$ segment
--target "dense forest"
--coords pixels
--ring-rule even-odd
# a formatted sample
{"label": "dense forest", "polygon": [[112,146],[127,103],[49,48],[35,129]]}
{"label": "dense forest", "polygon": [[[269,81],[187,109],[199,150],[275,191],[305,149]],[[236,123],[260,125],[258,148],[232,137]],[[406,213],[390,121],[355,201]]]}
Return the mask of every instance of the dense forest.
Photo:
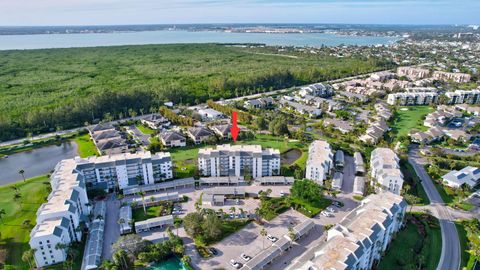
{"label": "dense forest", "polygon": [[183,45],[152,45],[12,51],[0,51],[0,141],[61,129],[76,127],[106,118],[114,119],[126,116],[134,111],[146,113],[157,109],[167,100],[175,103],[192,104],[203,102],[209,99],[225,98],[331,79],[383,69],[393,65],[380,59],[368,58],[337,58],[322,54],[291,52],[291,58],[279,54],[278,49],[269,47],[252,49],[216,44],[187,44]]}

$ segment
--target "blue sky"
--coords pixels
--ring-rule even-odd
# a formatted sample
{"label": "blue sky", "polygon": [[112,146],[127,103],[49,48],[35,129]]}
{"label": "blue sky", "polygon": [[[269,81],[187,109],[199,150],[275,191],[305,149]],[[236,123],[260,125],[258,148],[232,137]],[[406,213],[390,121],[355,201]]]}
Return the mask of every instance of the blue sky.
{"label": "blue sky", "polygon": [[480,0],[323,0],[189,0],[0,0],[0,25],[85,25],[130,24],[232,23],[350,23],[373,24],[480,24]]}

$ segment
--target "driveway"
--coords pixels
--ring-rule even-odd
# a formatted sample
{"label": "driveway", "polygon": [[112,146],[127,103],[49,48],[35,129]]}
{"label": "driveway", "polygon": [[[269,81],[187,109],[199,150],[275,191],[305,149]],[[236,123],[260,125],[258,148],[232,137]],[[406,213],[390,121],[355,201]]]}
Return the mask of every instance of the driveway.
{"label": "driveway", "polygon": [[119,209],[121,205],[119,200],[118,201],[114,195],[107,197],[106,206],[105,228],[104,235],[104,240],[102,254],[102,259],[111,259],[112,254],[112,250],[111,245],[116,242],[120,235],[120,230],[119,226],[117,222],[119,217]]}
{"label": "driveway", "polygon": [[442,235],[442,251],[440,261],[437,267],[437,270],[458,270],[460,267],[460,244],[457,231],[454,223],[453,222],[453,218],[438,192],[431,179],[424,168],[424,165],[428,163],[420,154],[417,148],[415,148],[410,150],[408,159],[419,177],[422,181],[422,185],[429,198],[433,208],[432,214],[438,218],[440,223]]}
{"label": "driveway", "polygon": [[150,135],[147,135],[141,132],[135,125],[132,125],[127,128],[133,133],[133,135],[135,138],[137,140],[143,145],[146,147],[150,145]]}
{"label": "driveway", "polygon": [[341,189],[343,193],[349,194],[353,192],[353,187],[355,175],[355,169],[354,158],[350,156],[345,155],[345,165],[343,171],[343,180],[342,187]]}

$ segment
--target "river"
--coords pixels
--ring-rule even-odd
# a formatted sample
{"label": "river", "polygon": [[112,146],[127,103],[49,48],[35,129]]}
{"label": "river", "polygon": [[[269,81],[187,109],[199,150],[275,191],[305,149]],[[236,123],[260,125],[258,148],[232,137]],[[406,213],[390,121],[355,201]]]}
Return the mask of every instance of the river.
{"label": "river", "polygon": [[302,46],[306,46],[319,47],[323,45],[328,46],[334,46],[342,44],[349,45],[366,45],[391,44],[399,40],[398,38],[374,36],[350,36],[325,33],[292,33],[286,34],[274,33],[239,33],[204,31],[195,32],[189,31],[166,31],[159,31],[121,32],[105,33],[63,34],[10,35],[0,35],[0,50],[30,49],[83,47],[126,45],[161,44],[186,43],[261,43],[269,45]]}
{"label": "river", "polygon": [[18,172],[23,169],[25,177],[28,178],[49,173],[53,170],[56,164],[61,160],[71,158],[77,156],[77,146],[75,142],[63,142],[61,145],[52,145],[36,149],[30,151],[22,152],[10,155],[8,158],[0,158],[0,186],[18,181],[23,180],[21,175]]}

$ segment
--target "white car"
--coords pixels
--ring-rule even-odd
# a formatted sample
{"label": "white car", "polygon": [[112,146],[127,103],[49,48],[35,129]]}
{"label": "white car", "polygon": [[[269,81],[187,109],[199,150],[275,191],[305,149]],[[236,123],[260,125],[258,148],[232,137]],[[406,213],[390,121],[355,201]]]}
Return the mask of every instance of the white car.
{"label": "white car", "polygon": [[272,242],[275,242],[279,239],[275,237],[269,234],[268,233],[267,238],[268,240]]}
{"label": "white car", "polygon": [[333,208],[329,207],[325,209],[327,210],[326,211],[330,212],[331,213],[335,213],[336,212]]}
{"label": "white car", "polygon": [[244,260],[247,261],[251,260],[251,257],[243,253],[239,256]]}
{"label": "white car", "polygon": [[230,260],[230,266],[231,264],[234,268],[239,269],[241,266],[241,264],[237,262],[233,259]]}
{"label": "white car", "polygon": [[326,217],[331,217],[334,216],[330,213],[325,211],[322,211],[321,214],[322,215]]}

